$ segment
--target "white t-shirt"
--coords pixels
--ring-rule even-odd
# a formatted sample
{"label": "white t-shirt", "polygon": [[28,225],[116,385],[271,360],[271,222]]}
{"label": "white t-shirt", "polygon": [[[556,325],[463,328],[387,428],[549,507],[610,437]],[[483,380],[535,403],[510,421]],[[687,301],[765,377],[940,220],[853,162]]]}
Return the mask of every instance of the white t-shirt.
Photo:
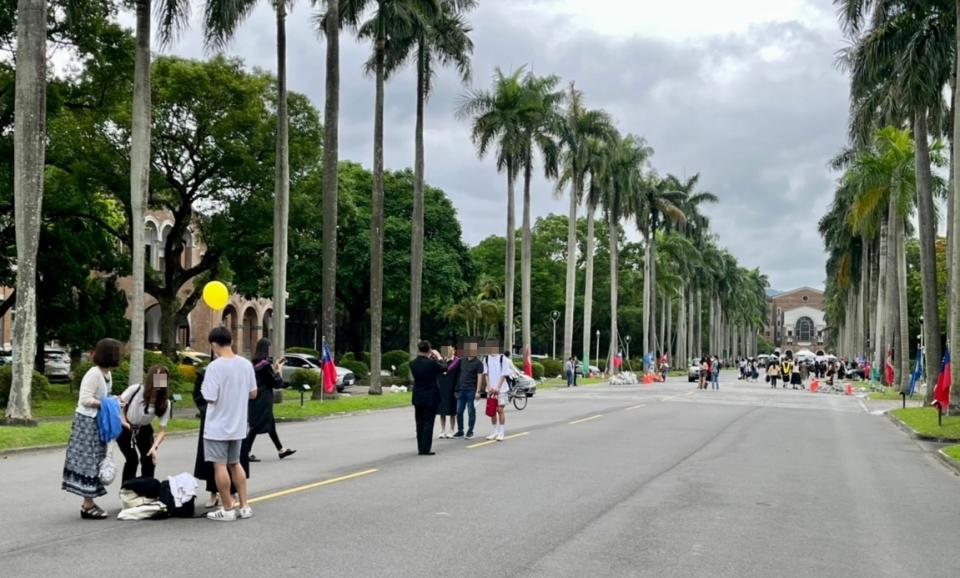
{"label": "white t-shirt", "polygon": [[[143,386],[135,384],[127,388],[120,396],[122,400],[128,404],[125,410],[128,422],[134,427],[150,425],[154,417],[156,417],[154,404],[150,404],[147,408],[144,408],[143,399]],[[166,409],[163,414],[159,416],[161,427],[166,427],[169,419],[170,409],[170,404],[168,400]]]}
{"label": "white t-shirt", "polygon": [[499,383],[501,376],[512,376],[518,373],[512,362],[509,358],[503,355],[497,355],[495,356],[486,356],[484,363],[484,374],[487,379],[487,390],[494,390],[500,393],[505,393],[509,391],[509,385],[505,379],[502,384]]}
{"label": "white t-shirt", "polygon": [[247,433],[247,416],[249,393],[257,389],[253,364],[245,358],[235,356],[230,358],[217,358],[207,367],[201,390],[202,395],[209,403],[206,413],[204,432],[204,439],[227,441],[244,439]]}

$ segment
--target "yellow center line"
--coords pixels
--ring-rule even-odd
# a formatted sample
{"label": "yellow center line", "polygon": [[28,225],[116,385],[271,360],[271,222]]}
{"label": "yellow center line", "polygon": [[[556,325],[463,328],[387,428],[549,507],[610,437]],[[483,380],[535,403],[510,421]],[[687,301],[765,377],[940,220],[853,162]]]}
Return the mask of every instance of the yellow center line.
{"label": "yellow center line", "polygon": [[585,418],[569,422],[570,425],[574,425],[578,424],[597,419],[603,417],[603,414],[599,414]]}
{"label": "yellow center line", "polygon": [[627,411],[633,410],[641,408],[646,407],[646,404],[640,404],[638,405],[637,405],[626,408],[624,409]]}
{"label": "yellow center line", "polygon": [[339,477],[300,486],[247,500],[251,504],[268,500],[324,486],[365,476],[380,471],[377,469],[370,469],[358,472]]}
{"label": "yellow center line", "polygon": [[[489,440],[487,441],[481,442],[467,446],[468,449],[472,449],[474,448],[481,447],[498,443],[497,440]],[[529,435],[530,432],[520,432],[522,433],[513,434],[509,436],[504,437],[504,441],[524,436]]]}

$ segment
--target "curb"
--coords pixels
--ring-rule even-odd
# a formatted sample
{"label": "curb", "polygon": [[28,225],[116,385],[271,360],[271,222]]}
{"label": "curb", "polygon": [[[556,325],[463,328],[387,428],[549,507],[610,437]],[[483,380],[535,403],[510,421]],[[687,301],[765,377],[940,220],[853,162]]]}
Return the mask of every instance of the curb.
{"label": "curb", "polygon": [[942,450],[937,450],[935,453],[936,457],[946,466],[955,472],[956,475],[960,476],[960,462],[954,459],[949,456]]}
{"label": "curb", "polygon": [[895,416],[890,411],[885,414],[897,426],[906,433],[915,439],[939,443],[949,443],[953,444],[960,443],[960,439],[954,438],[950,438],[938,437],[925,434],[921,434],[912,429],[911,427]]}

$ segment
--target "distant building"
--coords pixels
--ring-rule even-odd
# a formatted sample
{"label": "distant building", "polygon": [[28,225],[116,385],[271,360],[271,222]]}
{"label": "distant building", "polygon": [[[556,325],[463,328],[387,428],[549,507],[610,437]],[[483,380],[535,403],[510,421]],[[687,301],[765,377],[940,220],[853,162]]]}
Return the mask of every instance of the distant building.
{"label": "distant building", "polygon": [[815,350],[823,346],[826,335],[826,324],[824,314],[824,292],[808,287],[802,287],[797,289],[776,294],[768,297],[768,323],[765,336],[774,346],[784,351],[789,350],[795,351],[804,348]]}

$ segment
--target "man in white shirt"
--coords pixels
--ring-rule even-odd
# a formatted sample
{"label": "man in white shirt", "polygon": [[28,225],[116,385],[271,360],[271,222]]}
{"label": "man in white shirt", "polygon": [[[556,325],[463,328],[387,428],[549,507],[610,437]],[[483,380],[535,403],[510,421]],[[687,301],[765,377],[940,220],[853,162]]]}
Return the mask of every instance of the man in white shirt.
{"label": "man in white shirt", "polygon": [[509,399],[510,384],[508,379],[515,379],[518,373],[511,360],[509,351],[499,355],[495,351],[487,355],[484,361],[484,378],[488,398],[495,397],[498,401],[496,414],[491,417],[494,432],[485,439],[490,440],[503,441],[505,434],[505,408]]}
{"label": "man in white shirt", "polygon": [[[240,465],[241,442],[247,436],[247,419],[248,401],[257,397],[257,387],[254,369],[250,361],[236,355],[231,348],[232,336],[229,330],[224,327],[216,327],[209,333],[209,341],[216,359],[207,367],[201,390],[204,399],[208,402],[204,432],[204,452],[206,461],[213,463],[216,483],[221,499],[222,506],[219,510],[207,514],[207,518],[216,521],[233,521],[239,518],[244,519],[252,517],[252,510],[247,504],[246,473]],[[239,511],[234,510],[235,505],[230,492],[231,475],[239,497]]]}

